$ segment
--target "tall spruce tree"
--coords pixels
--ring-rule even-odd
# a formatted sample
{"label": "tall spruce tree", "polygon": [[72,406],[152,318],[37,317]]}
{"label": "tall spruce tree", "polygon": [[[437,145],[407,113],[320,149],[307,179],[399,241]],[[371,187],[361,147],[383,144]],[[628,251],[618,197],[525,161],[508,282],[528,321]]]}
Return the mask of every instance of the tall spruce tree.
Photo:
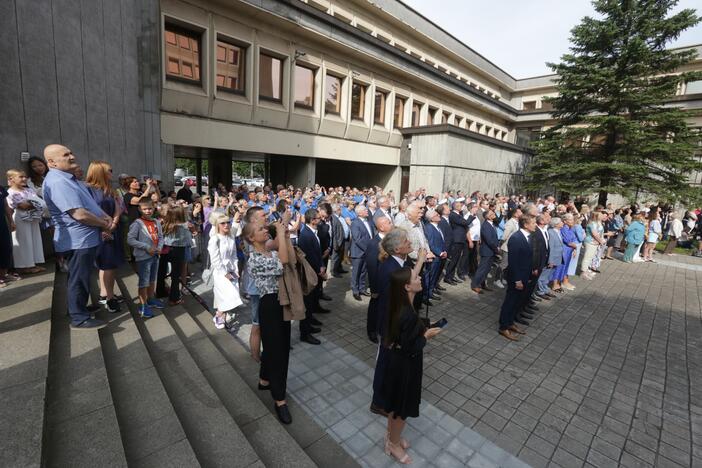
{"label": "tall spruce tree", "polygon": [[558,74],[557,85],[558,96],[547,100],[553,104],[556,124],[545,131],[540,140],[534,143],[535,155],[527,172],[527,186],[533,189],[543,188],[545,184],[570,193],[599,193],[598,203],[605,206],[609,192],[629,196],[635,193],[649,193],[668,201],[684,200],[695,196],[688,182],[689,172],[702,169],[694,154],[699,135],[687,126],[688,112],[669,104],[679,84],[701,78],[699,73],[674,73],[696,57],[695,51],[665,48],[683,31],[697,24],[701,20],[691,8],[673,15],[669,13],[678,0],[594,0],[593,4],[600,18],[585,17],[580,24],[572,29],[570,53],[563,55],[559,64],[547,64]]}

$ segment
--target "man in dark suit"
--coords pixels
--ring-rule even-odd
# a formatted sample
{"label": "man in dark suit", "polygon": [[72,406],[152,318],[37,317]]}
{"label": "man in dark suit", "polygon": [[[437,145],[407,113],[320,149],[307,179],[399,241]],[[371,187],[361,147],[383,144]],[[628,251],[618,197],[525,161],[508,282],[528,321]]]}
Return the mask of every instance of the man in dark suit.
{"label": "man in dark suit", "polygon": [[462,215],[463,204],[462,201],[454,201],[453,208],[449,215],[449,222],[452,231],[448,265],[446,269],[446,274],[444,282],[454,285],[460,283],[455,276],[457,268],[463,256],[468,254],[468,242],[467,233],[469,225]]}
{"label": "man in dark suit", "polygon": [[425,301],[432,300],[441,300],[440,295],[435,293],[441,266],[441,261],[447,257],[447,253],[446,240],[443,232],[439,226],[441,218],[440,213],[431,208],[426,211],[425,218],[426,222],[424,225],[425,236],[430,250],[435,257],[433,261],[428,264],[428,268],[425,267],[425,272],[423,278],[423,292]]}
{"label": "man in dark suit", "polygon": [[351,241],[350,254],[353,270],[351,278],[351,286],[354,299],[361,301],[361,295],[370,296],[366,289],[366,279],[365,252],[369,242],[375,234],[373,227],[368,218],[368,210],[364,205],[358,204],[355,209],[356,216],[351,225]]}
{"label": "man in dark suit", "polygon": [[393,227],[390,221],[387,217],[382,216],[375,219],[376,234],[368,244],[366,251],[365,260],[371,296],[368,306],[367,317],[367,334],[370,341],[374,343],[378,343],[378,334],[377,330],[378,316],[377,304],[379,295],[378,284],[378,275],[379,261],[378,257],[380,248],[380,243],[387,233],[391,231]]}
{"label": "man in dark suit", "polygon": [[377,203],[378,207],[373,214],[373,221],[377,220],[380,217],[384,217],[388,219],[391,225],[395,225],[391,214],[390,207],[390,202],[389,198],[385,196],[378,197]]}
{"label": "man in dark suit", "polygon": [[535,218],[529,215],[523,215],[519,220],[520,230],[512,235],[508,241],[508,264],[506,273],[507,281],[507,289],[501,309],[499,323],[499,334],[512,341],[518,341],[517,334],[525,334],[515,324],[515,316],[524,301],[524,297],[527,293],[527,285],[534,272],[532,268],[532,237],[536,228]]}
{"label": "man in dark suit", "polygon": [[321,329],[313,327],[314,323],[321,325],[321,323],[313,317],[312,313],[318,311],[319,305],[319,297],[321,289],[321,283],[326,271],[326,266],[323,262],[321,244],[318,234],[318,226],[321,220],[317,210],[312,208],[305,211],[305,223],[301,228],[298,237],[298,247],[304,252],[307,261],[319,276],[318,286],[303,298],[306,310],[306,318],[300,321],[300,330],[301,340],[310,344],[317,345],[322,343],[311,334],[321,332]]}
{"label": "man in dark suit", "polygon": [[[538,309],[533,298],[533,294],[537,284],[540,275],[547,263],[549,254],[549,243],[547,230],[551,215],[545,214],[538,214],[535,218],[537,228],[534,233],[532,241],[532,269],[534,273],[529,280],[526,293],[523,297],[523,303],[520,311],[515,321],[520,324],[525,325],[530,325],[529,320],[534,318],[534,314]],[[537,298],[539,302],[542,300]]]}
{"label": "man in dark suit", "polygon": [[330,205],[332,211],[331,212],[330,221],[332,241],[331,268],[332,275],[336,277],[340,277],[342,273],[347,273],[341,266],[344,255],[346,236],[346,232],[349,228],[344,229],[343,223],[347,223],[336,213],[341,211],[339,205]]}
{"label": "man in dark suit", "polygon": [[[325,267],[327,267],[332,249],[332,242],[331,231],[332,227],[330,222],[331,208],[328,203],[323,203],[319,205],[318,212],[321,220],[318,226],[318,237],[320,241],[320,245],[322,250],[322,262]],[[319,298],[326,301],[332,301],[331,297],[325,294],[323,288],[324,286],[322,281]],[[320,306],[319,312],[324,313],[330,312],[329,310],[325,309]]]}
{"label": "man in dark suit", "polygon": [[494,257],[499,254],[499,243],[497,235],[497,231],[493,223],[496,216],[494,211],[488,210],[485,214],[480,233],[481,241],[479,248],[480,260],[476,272],[472,278],[471,285],[472,291],[480,295],[483,289],[488,290],[485,286],[485,282],[492,265]]}
{"label": "man in dark suit", "polygon": [[443,291],[447,288],[440,285],[440,279],[445,272],[449,257],[452,235],[451,227],[449,221],[449,215],[450,209],[447,203],[445,202],[438,205],[436,209],[441,216],[438,226],[442,232],[445,244],[445,249],[448,255],[444,258],[440,259],[439,274],[435,288],[437,293]]}

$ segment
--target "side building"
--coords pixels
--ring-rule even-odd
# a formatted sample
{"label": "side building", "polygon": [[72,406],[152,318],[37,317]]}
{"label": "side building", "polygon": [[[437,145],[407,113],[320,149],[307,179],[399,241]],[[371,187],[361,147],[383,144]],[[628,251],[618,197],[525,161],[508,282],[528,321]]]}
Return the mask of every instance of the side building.
{"label": "side building", "polygon": [[[0,116],[0,154],[4,167],[18,166],[21,153],[39,154],[47,142],[61,141],[73,148],[82,160],[103,159],[110,161],[117,172],[158,175],[169,186],[177,158],[193,158],[201,169],[207,160],[209,183],[230,183],[231,161],[263,162],[270,183],[379,186],[399,192],[424,186],[430,192],[459,188],[503,193],[518,189],[531,153],[525,147],[551,119],[542,97],[554,94],[553,75],[518,80],[398,0],[117,0],[113,2],[74,2],[42,0],[14,0],[0,5],[0,23],[6,67],[1,71],[0,100],[6,104]],[[690,108],[702,108],[697,82],[681,88],[680,101]],[[699,60],[691,66],[702,68]]]}

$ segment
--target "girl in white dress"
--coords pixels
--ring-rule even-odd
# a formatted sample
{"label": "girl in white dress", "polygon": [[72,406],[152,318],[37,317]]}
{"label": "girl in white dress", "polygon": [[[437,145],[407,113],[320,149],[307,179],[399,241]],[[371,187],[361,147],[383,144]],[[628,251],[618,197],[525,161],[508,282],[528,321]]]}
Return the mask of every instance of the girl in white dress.
{"label": "girl in white dress", "polygon": [[45,207],[43,200],[38,196],[35,191],[27,186],[27,175],[22,171],[12,169],[6,172],[9,186],[7,202],[10,208],[14,210],[13,217],[16,228],[12,233],[14,268],[21,273],[37,273],[46,270],[36,265],[45,262],[44,257],[40,227]]}
{"label": "girl in white dress", "polygon": [[217,329],[225,328],[226,313],[234,309],[242,304],[239,289],[239,276],[235,237],[239,227],[238,212],[233,221],[225,214],[220,214],[212,217],[214,221],[208,245],[208,251],[213,282],[214,304],[216,314],[213,320]]}

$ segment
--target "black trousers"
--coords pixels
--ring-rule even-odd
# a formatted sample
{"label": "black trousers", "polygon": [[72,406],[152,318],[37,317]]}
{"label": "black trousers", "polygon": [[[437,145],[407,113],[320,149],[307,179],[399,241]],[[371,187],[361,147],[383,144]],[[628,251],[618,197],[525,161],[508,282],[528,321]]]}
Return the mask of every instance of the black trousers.
{"label": "black trousers", "polygon": [[520,309],[524,309],[527,305],[535,290],[538,283],[538,279],[541,274],[542,270],[540,268],[535,276],[533,274],[530,278],[525,288],[525,293],[522,299],[522,303]]}
{"label": "black trousers", "polygon": [[282,307],[279,302],[277,293],[275,294],[267,294],[261,297],[259,307],[259,322],[263,349],[259,376],[261,380],[269,381],[273,399],[277,401],[285,400],[289,359],[291,327],[290,322],[284,320]]}
{"label": "black trousers", "polygon": [[474,276],[477,270],[478,264],[478,252],[479,246],[478,242],[473,242],[473,248],[469,248],[467,244],[465,246],[464,253],[461,264],[459,264],[458,274],[461,276]]}
{"label": "black trousers", "polygon": [[456,271],[460,262],[465,249],[464,250],[464,246],[467,250],[467,243],[455,242],[451,244],[449,251],[449,258],[448,263],[446,269],[445,279],[455,279]]}
{"label": "black trousers", "polygon": [[[180,281],[185,254],[185,247],[176,247],[170,246],[167,254],[161,256],[159,262],[156,289],[156,297],[163,297],[168,295],[168,299],[173,302],[177,301],[181,298],[180,287]],[[171,266],[171,274],[170,291],[166,294],[165,280],[167,276],[167,266],[169,262]]]}
{"label": "black trousers", "polygon": [[305,312],[305,318],[299,322],[299,328],[301,336],[306,336],[310,334],[310,330],[312,326],[309,319],[313,318],[313,313],[318,311],[319,305],[320,307],[319,301],[322,291],[321,282],[321,278],[316,287],[307,295],[303,297],[306,311]]}
{"label": "black trousers", "polygon": [[518,290],[515,285],[514,281],[508,279],[508,285],[505,297],[501,308],[499,320],[499,326],[500,330],[505,330],[514,324],[514,320],[518,311],[525,302],[524,297],[528,298],[526,285],[523,290]]}
{"label": "black trousers", "polygon": [[368,335],[373,336],[377,336],[378,332],[378,298],[371,297],[368,305],[367,316],[367,331]]}
{"label": "black trousers", "polygon": [[474,275],[472,276],[471,285],[472,288],[476,288],[481,287],[486,280],[492,266],[493,256],[481,256],[477,269]]}

